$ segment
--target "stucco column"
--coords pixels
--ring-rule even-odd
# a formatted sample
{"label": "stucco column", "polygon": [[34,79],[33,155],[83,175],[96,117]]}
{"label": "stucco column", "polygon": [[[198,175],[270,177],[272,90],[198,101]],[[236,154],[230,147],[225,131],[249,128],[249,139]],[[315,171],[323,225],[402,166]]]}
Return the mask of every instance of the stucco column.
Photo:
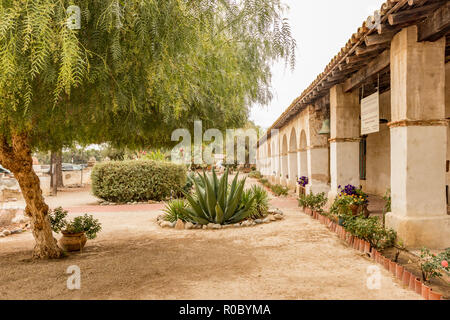
{"label": "stucco column", "polygon": [[450,217],[447,213],[445,186],[447,131],[447,122],[445,118],[445,38],[432,42],[417,42],[417,27],[413,26],[404,29],[395,36],[391,45],[391,59],[392,121],[389,125],[391,133],[391,176],[392,212],[386,215],[386,226],[394,228],[406,246],[414,248],[425,246],[432,248],[445,248],[450,246]]}
{"label": "stucco column", "polygon": [[307,153],[308,169],[308,173],[309,183],[306,190],[308,193],[312,192],[315,194],[323,192],[328,193],[330,190],[328,183],[329,162],[328,151],[328,146],[315,146],[308,148]]}
{"label": "stucco column", "polygon": [[332,199],[337,195],[339,184],[343,187],[348,184],[359,186],[359,152],[360,130],[360,121],[359,117],[360,111],[359,94],[358,89],[348,93],[344,92],[342,84],[338,84],[330,89],[330,123],[331,127],[330,148],[330,161],[331,189],[328,198]]}

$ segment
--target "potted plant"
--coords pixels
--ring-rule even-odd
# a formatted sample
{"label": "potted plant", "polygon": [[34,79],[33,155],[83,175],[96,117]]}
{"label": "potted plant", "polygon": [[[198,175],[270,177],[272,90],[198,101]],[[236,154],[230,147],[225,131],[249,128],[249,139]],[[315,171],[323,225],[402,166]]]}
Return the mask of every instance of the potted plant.
{"label": "potted plant", "polygon": [[299,189],[299,195],[305,195],[306,193],[306,186],[309,182],[309,181],[308,177],[304,176],[303,176],[298,179]]}
{"label": "potted plant", "polygon": [[63,235],[59,241],[59,244],[63,250],[70,252],[73,251],[81,251],[84,247],[88,239],[96,239],[97,233],[101,231],[101,225],[98,220],[94,219],[92,215],[87,215],[75,217],[72,221],[66,219],[68,212],[61,207],[58,207],[49,214],[49,217],[52,229],[56,233],[60,233]]}
{"label": "potted plant", "polygon": [[355,216],[361,214],[367,217],[369,216],[368,205],[368,195],[362,191],[362,188],[356,188],[355,186],[348,184],[342,190],[341,186],[338,187],[340,191],[340,195],[348,198],[349,205],[353,215]]}
{"label": "potted plant", "polygon": [[444,251],[437,255],[432,253],[429,249],[425,247],[421,249],[420,259],[421,257],[420,265],[422,276],[422,280],[425,282],[429,282],[433,278],[438,278],[442,277],[443,273],[450,274],[450,270],[449,266],[448,261],[450,257],[450,248],[448,248]]}
{"label": "potted plant", "polygon": [[351,201],[352,201],[351,197],[341,194],[336,197],[330,209],[330,214],[338,218],[338,225],[343,226],[345,221],[348,217],[352,216],[352,212],[350,208]]}

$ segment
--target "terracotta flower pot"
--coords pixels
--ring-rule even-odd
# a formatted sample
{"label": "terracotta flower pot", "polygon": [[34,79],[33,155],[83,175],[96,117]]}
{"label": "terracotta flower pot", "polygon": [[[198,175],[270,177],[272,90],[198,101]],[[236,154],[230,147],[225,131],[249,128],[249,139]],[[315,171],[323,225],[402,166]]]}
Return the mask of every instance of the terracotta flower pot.
{"label": "terracotta flower pot", "polygon": [[442,294],[440,294],[436,292],[435,292],[430,288],[429,292],[429,296],[428,300],[441,300],[442,296]]}
{"label": "terracotta flower pot", "polygon": [[328,229],[331,230],[332,228],[332,222],[330,221],[327,225]]}
{"label": "terracotta flower pot", "polygon": [[408,286],[410,290],[415,291],[415,283],[418,278],[417,278],[412,274],[411,274]]}
{"label": "terracotta flower pot", "polygon": [[63,250],[70,252],[75,251],[81,251],[84,247],[87,241],[87,239],[84,232],[80,233],[71,234],[63,231],[62,234],[64,235],[59,239],[59,244]]}
{"label": "terracotta flower pot", "polygon": [[351,247],[353,244],[353,236],[351,234],[347,234],[347,242]]}
{"label": "terracotta flower pot", "polygon": [[389,259],[385,257],[382,258],[384,258],[383,262],[384,266],[385,269],[389,271],[390,267],[390,259]]}
{"label": "terracotta flower pot", "polygon": [[371,247],[369,242],[365,241],[365,247],[364,249],[365,253],[370,254],[371,250]]}
{"label": "terracotta flower pot", "polygon": [[335,222],[333,222],[332,226],[331,231],[335,232],[337,226]]}
{"label": "terracotta flower pot", "polygon": [[358,212],[359,206],[355,205],[350,205],[350,208],[352,212],[353,216],[359,215],[358,214]]}
{"label": "terracotta flower pot", "polygon": [[365,242],[364,240],[360,240],[359,251],[363,253],[365,252]]}
{"label": "terracotta flower pot", "polygon": [[379,259],[380,253],[378,250],[375,250],[375,259],[374,257],[375,261],[375,262],[379,263]]}
{"label": "terracotta flower pot", "polygon": [[306,207],[304,211],[305,211],[306,214],[311,215],[312,215],[312,210],[310,208]]}
{"label": "terracotta flower pot", "polygon": [[429,296],[430,288],[424,284],[422,284],[421,290],[421,294],[422,296],[425,300],[429,300]]}
{"label": "terracotta flower pot", "polygon": [[404,269],[404,267],[398,264],[397,263],[396,270],[396,277],[401,281],[402,281]]}
{"label": "terracotta flower pot", "polygon": [[355,237],[353,243],[353,247],[356,251],[357,250],[359,249],[359,245],[360,239]]}
{"label": "terracotta flower pot", "polygon": [[403,272],[402,278],[402,282],[404,286],[409,286],[410,279],[411,277],[411,273],[409,271],[405,270]]}
{"label": "terracotta flower pot", "polygon": [[396,273],[396,269],[397,265],[396,262],[392,261],[390,261],[389,264],[389,270],[395,277]]}
{"label": "terracotta flower pot", "polygon": [[378,251],[374,248],[372,248],[371,251],[370,255],[372,259],[376,261],[376,256]]}
{"label": "terracotta flower pot", "polygon": [[422,294],[422,283],[419,278],[416,278],[415,281],[415,292],[420,295]]}

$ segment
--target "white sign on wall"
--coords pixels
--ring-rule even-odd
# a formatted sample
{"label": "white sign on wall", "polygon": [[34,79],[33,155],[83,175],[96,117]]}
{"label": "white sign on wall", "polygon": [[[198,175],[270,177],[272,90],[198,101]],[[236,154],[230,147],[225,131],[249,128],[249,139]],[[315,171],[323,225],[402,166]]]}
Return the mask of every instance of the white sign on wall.
{"label": "white sign on wall", "polygon": [[379,92],[377,91],[376,93],[365,98],[361,100],[361,135],[366,135],[372,133],[379,132]]}

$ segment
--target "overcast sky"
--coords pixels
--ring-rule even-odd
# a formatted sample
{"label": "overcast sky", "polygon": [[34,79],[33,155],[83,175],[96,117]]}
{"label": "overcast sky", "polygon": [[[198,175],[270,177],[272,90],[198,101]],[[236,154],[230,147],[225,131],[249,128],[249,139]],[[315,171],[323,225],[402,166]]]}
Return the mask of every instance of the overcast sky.
{"label": "overcast sky", "polygon": [[250,119],[264,128],[269,128],[281,114],[310,84],[324,69],[325,67],[347,42],[351,36],[375,10],[379,10],[384,0],[316,0],[312,1],[300,0],[283,0],[290,8],[288,15],[293,35],[297,42],[297,62],[296,69],[292,72],[282,63],[273,66],[273,88],[274,98],[268,107],[253,106]]}

